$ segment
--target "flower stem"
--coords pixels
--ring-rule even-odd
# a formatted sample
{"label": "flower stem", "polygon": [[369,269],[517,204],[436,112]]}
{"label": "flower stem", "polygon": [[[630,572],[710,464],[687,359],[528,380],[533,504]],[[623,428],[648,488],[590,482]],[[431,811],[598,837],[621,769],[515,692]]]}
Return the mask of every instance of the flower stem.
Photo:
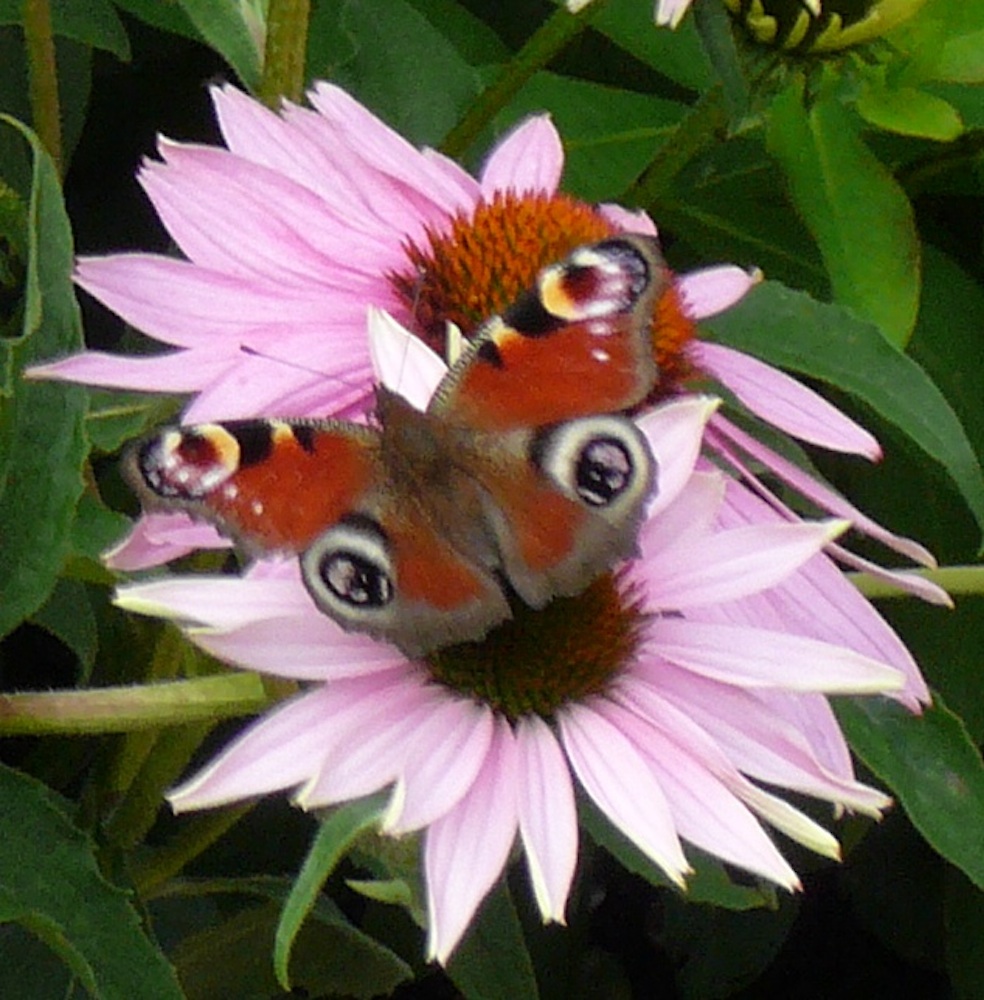
{"label": "flower stem", "polygon": [[48,0],[23,0],[23,28],[25,36],[29,75],[29,86],[33,127],[53,161],[60,177],[62,170],[62,153],[60,111],[55,53],[50,6]]}
{"label": "flower stem", "polygon": [[[984,566],[950,566],[932,570],[916,570],[912,572],[937,584],[948,592],[951,596],[962,595],[984,595]],[[852,573],[848,576],[861,593],[870,598],[889,598],[912,597],[910,593],[886,580],[876,578],[865,573]]]}
{"label": "flower stem", "polygon": [[690,111],[667,136],[647,168],[619,200],[634,205],[649,209],[668,194],[677,175],[697,154],[719,140],[727,128],[728,114],[722,89],[717,85],[700,98]]}
{"label": "flower stem", "polygon": [[33,735],[125,732],[152,727],[208,719],[214,720],[259,712],[269,705],[270,697],[260,677],[248,672],[149,685],[101,688],[82,690],[20,693],[0,696],[0,735]]}
{"label": "flower stem", "polygon": [[282,97],[295,101],[301,97],[305,83],[305,72],[310,0],[271,0],[268,13],[263,70],[257,96],[270,107],[277,107]]}
{"label": "flower stem", "polygon": [[442,151],[453,157],[460,157],[468,150],[492,119],[512,98],[535,72],[547,64],[588,26],[592,17],[605,6],[607,0],[598,0],[590,6],[590,14],[586,16],[573,16],[562,6],[546,20],[502,71],[501,75],[479,95],[461,120],[445,137],[441,145]]}

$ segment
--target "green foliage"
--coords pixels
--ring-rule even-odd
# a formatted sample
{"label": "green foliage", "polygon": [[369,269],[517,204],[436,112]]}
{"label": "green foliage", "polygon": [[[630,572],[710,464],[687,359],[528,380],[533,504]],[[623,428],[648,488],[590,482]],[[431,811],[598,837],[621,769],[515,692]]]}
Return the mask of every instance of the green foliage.
{"label": "green foliage", "polygon": [[[284,806],[171,817],[162,799],[191,763],[203,764],[252,716],[295,690],[293,683],[227,670],[190,646],[178,629],[137,620],[113,605],[113,588],[125,579],[101,558],[129,532],[135,507],[116,471],[120,447],[178,412],[178,397],[30,380],[26,368],[82,349],[80,314],[71,281],[75,241],[87,255],[130,249],[159,251],[187,238],[207,255],[208,221],[173,203],[162,210],[169,233],[147,217],[113,219],[158,131],[187,142],[220,142],[203,86],[217,76],[255,93],[263,80],[265,3],[254,0],[52,0],[50,7],[63,154],[62,177],[30,127],[42,109],[30,92],[22,0],[0,0],[0,638],[0,751],[19,771],[0,765],[0,997],[273,998],[292,988],[311,996],[383,997],[415,977],[420,994],[500,998],[764,995],[785,982],[822,995],[836,977],[865,983],[867,993],[984,996],[984,782],[983,613],[979,566],[952,613],[895,596],[879,605],[930,680],[935,702],[917,717],[884,698],[843,701],[835,710],[855,753],[899,805],[880,827],[856,820],[833,827],[846,846],[840,870],[780,842],[805,884],[794,899],[685,844],[693,871],[683,894],[589,802],[579,802],[580,860],[565,927],[542,928],[519,864],[488,895],[445,971],[423,963],[428,900],[419,862],[428,831],[395,841],[372,832],[396,789],[337,808],[321,823],[310,847],[310,819]],[[882,466],[804,450],[775,434],[769,443],[820,472],[865,512],[931,545],[955,575],[976,559],[984,520],[984,263],[984,3],[928,0],[917,15],[866,47],[823,55],[755,48],[714,0],[704,0],[674,32],[653,28],[651,0],[597,0],[575,20],[552,4],[471,0],[312,0],[304,75],[341,85],[414,144],[449,149],[475,174],[497,140],[528,115],[549,112],[565,146],[563,189],[581,199],[645,210],[656,221],[675,272],[726,261],[764,269],[767,279],[736,306],[703,322],[701,334],[794,373],[871,426],[886,448]],[[86,310],[87,329],[100,350],[122,351],[118,330],[98,310]],[[148,118],[133,97],[133,79],[154,78],[162,101]],[[226,554],[190,557],[181,569],[221,566]],[[173,95],[194,92],[201,106],[187,108]],[[361,226],[366,206],[352,205],[352,227]]]}

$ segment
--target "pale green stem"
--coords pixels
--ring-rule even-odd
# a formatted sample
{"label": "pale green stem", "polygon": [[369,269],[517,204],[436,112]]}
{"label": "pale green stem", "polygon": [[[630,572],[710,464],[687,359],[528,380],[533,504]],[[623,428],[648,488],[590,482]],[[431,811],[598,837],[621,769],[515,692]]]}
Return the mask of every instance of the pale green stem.
{"label": "pale green stem", "polygon": [[62,172],[62,153],[60,108],[54,42],[50,7],[48,0],[23,0],[23,28],[25,36],[29,78],[29,88],[33,128],[51,157],[60,176]]}
{"label": "pale green stem", "polygon": [[[950,566],[932,570],[917,570],[912,572],[937,584],[953,596],[964,595],[971,596],[984,594],[984,566]],[[873,577],[865,573],[852,573],[848,576],[861,593],[870,598],[897,598],[912,597],[911,593],[889,581]]]}

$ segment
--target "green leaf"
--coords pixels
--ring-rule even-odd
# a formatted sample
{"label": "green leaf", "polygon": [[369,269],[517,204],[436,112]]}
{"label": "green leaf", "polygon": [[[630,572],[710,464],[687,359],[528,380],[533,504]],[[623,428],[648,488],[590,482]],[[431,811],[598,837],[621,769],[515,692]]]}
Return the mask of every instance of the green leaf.
{"label": "green leaf", "polygon": [[896,89],[868,86],[862,92],[855,104],[856,109],[867,121],[883,129],[905,135],[942,141],[951,141],[963,133],[963,124],[959,114],[948,102],[916,88],[906,87]]}
{"label": "green leaf", "polygon": [[106,1000],[130,1000],[140,997],[181,1000],[181,993],[171,968],[143,933],[136,913],[125,893],[107,883],[100,874],[91,841],[71,824],[66,806],[42,784],[0,766],[0,887],[0,921],[18,923],[39,937],[66,962],[91,995]]}
{"label": "green leaf", "polygon": [[[708,903],[731,910],[746,910],[775,905],[775,892],[771,886],[751,887],[734,884],[724,870],[720,861],[697,849],[688,846],[686,855],[694,870],[687,880],[687,890],[681,896],[689,903]],[[680,893],[657,865],[646,856],[589,801],[583,799],[579,804],[579,823],[597,844],[613,855],[626,870],[638,875],[657,888],[672,889],[674,893]]]}
{"label": "green leaf", "polygon": [[609,199],[612,192],[626,189],[649,163],[654,151],[684,114],[686,107],[676,102],[549,73],[543,72],[534,75],[497,117],[496,124],[503,131],[525,116],[549,110],[562,136],[566,153],[564,189],[590,202]]}
{"label": "green leaf", "polygon": [[21,335],[0,340],[0,536],[3,540],[4,558],[0,562],[0,636],[45,603],[68,551],[75,507],[83,488],[81,470],[87,451],[83,430],[85,392],[79,387],[24,381],[20,372],[32,363],[82,348],[80,320],[70,278],[73,256],[71,233],[53,164],[32,132],[5,115],[0,120],[18,131],[31,143],[34,156],[34,173],[28,219],[28,255]]}
{"label": "green leaf", "polygon": [[784,368],[814,377],[853,394],[903,432],[947,470],[979,524],[984,528],[984,480],[979,463],[954,412],[941,393],[915,362],[891,346],[875,327],[837,305],[820,303],[808,296],[768,281],[754,288],[737,306],[702,323],[722,342]]}
{"label": "green leaf", "polygon": [[963,84],[979,84],[984,82],[984,29],[950,39],[944,43],[936,71],[937,79]]}
{"label": "green leaf", "polygon": [[832,283],[836,300],[876,323],[893,343],[905,345],[916,321],[920,284],[920,250],[911,206],[898,183],[859,138],[856,119],[834,99],[821,99],[807,112],[803,105],[802,85],[789,86],[774,102],[768,118],[767,145],[784,170],[795,208],[816,239]]}
{"label": "green leaf", "polygon": [[208,45],[221,55],[236,73],[243,85],[250,91],[255,91],[259,83],[262,64],[262,56],[242,14],[247,6],[234,0],[176,0],[186,15]]}
{"label": "green leaf", "polygon": [[917,717],[897,704],[885,699],[869,698],[837,703],[837,713],[853,748],[869,768],[895,792],[913,824],[937,852],[961,870],[980,888],[984,888],[984,763],[959,718],[951,713],[937,694],[933,706]]}
{"label": "green leaf", "polygon": [[[79,3],[74,0],[51,0],[52,29],[55,35],[70,38],[85,45],[109,51],[122,61],[130,61],[129,42],[123,25],[109,0],[88,0],[84,3]],[[23,0],[0,0],[0,25],[21,25],[23,18]]]}
{"label": "green leaf", "polygon": [[532,962],[525,943],[518,915],[506,885],[501,882],[484,900],[466,935],[452,956],[447,968],[448,975],[468,1000],[535,1000],[539,995]]}
{"label": "green leaf", "polygon": [[351,0],[344,4],[322,4],[315,7],[311,21],[308,51],[308,79],[328,78],[355,93],[370,108],[396,130],[417,144],[436,145],[457,121],[465,107],[479,90],[479,75],[436,27],[405,0]]}
{"label": "green leaf", "polygon": [[504,62],[510,57],[510,51],[499,36],[483,21],[453,0],[410,0],[411,5],[438,31],[452,44],[470,65],[479,66]]}
{"label": "green leaf", "polygon": [[277,980],[284,989],[290,989],[289,967],[292,947],[304,921],[314,906],[325,882],[345,853],[361,832],[377,825],[385,808],[388,795],[379,794],[341,806],[322,823],[283,909],[276,931],[274,963]]}
{"label": "green leaf", "polygon": [[[173,957],[187,1000],[240,1000],[281,995],[274,977],[271,950],[278,918],[278,907],[273,903],[241,910],[229,918],[182,941]],[[388,949],[361,933],[338,915],[328,916],[326,907],[319,907],[298,935],[291,964],[296,983],[304,996],[352,997],[361,1000],[390,995],[400,983],[412,978],[409,966]]]}
{"label": "green leaf", "polygon": [[136,18],[167,33],[180,35],[202,43],[202,37],[182,9],[175,3],[163,3],[159,0],[113,0],[114,5]]}
{"label": "green leaf", "polygon": [[610,0],[601,11],[592,17],[592,27],[661,74],[683,86],[695,90],[704,90],[713,83],[713,74],[697,33],[693,18],[687,17],[675,31],[655,28],[653,21],[653,5],[639,0]]}
{"label": "green leaf", "polygon": [[176,414],[175,397],[167,395],[92,389],[89,394],[89,408],[87,416],[86,429],[94,448],[107,453],[115,452],[120,446],[142,433],[150,427],[165,422]]}
{"label": "green leaf", "polygon": [[31,621],[56,637],[74,653],[86,672],[93,665],[98,648],[98,636],[96,620],[84,584],[71,580],[60,580],[43,606],[32,616]]}

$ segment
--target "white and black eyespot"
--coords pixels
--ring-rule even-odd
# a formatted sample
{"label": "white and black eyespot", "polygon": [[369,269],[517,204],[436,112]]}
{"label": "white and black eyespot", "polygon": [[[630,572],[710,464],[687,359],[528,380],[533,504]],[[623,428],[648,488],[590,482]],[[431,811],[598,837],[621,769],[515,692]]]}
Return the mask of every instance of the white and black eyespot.
{"label": "white and black eyespot", "polygon": [[345,519],[319,536],[301,557],[302,574],[306,586],[320,608],[343,623],[368,623],[385,615],[395,596],[394,572],[385,534],[376,521],[370,518],[357,515]]}
{"label": "white and black eyespot", "polygon": [[614,416],[602,416],[581,419],[542,430],[534,440],[531,457],[541,470],[558,484],[565,493],[595,510],[616,513],[645,499],[654,487],[655,461],[643,434],[630,420]]}

